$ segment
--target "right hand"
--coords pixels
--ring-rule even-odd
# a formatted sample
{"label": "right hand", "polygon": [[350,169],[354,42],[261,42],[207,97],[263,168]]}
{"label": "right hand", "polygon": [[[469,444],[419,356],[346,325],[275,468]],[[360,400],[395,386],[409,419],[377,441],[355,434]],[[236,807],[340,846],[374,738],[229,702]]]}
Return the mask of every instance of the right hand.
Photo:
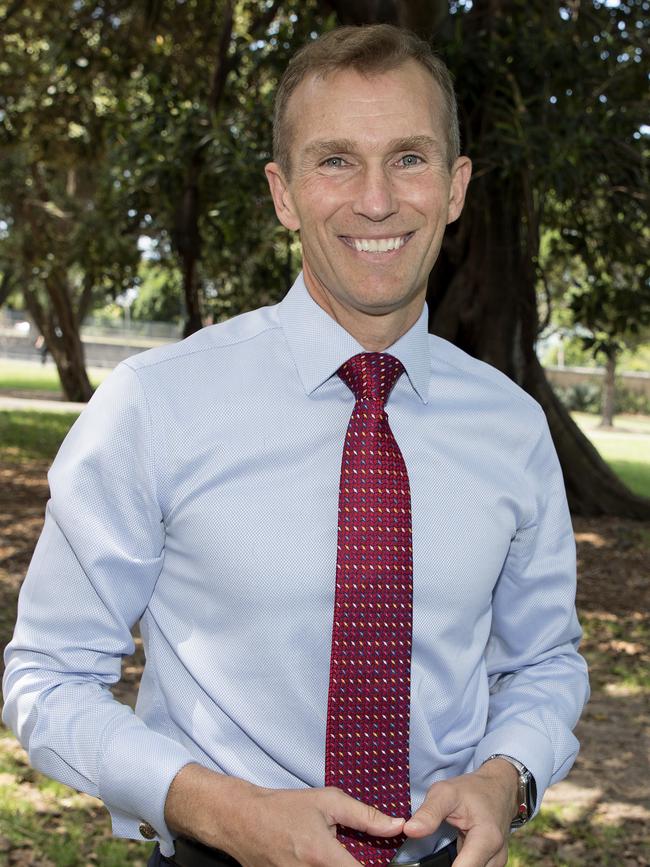
{"label": "right hand", "polygon": [[176,833],[199,840],[209,846],[225,851],[246,867],[359,867],[359,862],[335,839],[338,824],[383,837],[394,837],[402,831],[405,820],[392,818],[332,787],[315,789],[279,790],[262,788],[238,779],[224,776],[192,763],[181,770],[170,787],[165,808],[165,818],[169,827]]}

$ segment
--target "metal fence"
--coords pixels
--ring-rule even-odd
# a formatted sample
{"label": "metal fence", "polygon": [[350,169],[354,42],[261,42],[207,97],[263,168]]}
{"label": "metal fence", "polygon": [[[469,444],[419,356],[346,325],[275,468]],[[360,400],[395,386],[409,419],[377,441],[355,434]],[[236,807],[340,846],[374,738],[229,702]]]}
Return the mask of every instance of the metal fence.
{"label": "metal fence", "polygon": [[[112,319],[105,317],[90,316],[85,319],[81,328],[82,338],[98,338],[105,337],[123,339],[127,342],[132,337],[149,339],[157,341],[179,340],[182,334],[182,325],[175,323],[133,320],[128,318],[120,319]],[[0,314],[0,329],[18,334],[38,336],[38,330],[26,312],[6,309],[1,309]]]}

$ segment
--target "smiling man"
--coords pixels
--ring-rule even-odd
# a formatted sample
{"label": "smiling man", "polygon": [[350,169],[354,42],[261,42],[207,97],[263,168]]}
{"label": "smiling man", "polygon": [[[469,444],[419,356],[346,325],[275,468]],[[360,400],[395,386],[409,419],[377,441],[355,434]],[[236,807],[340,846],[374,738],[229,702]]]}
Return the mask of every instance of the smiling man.
{"label": "smiling man", "polygon": [[[588,692],[575,609],[575,562],[573,536],[559,467],[541,407],[499,372],[427,333],[426,288],[447,224],[459,217],[472,170],[460,152],[455,100],[448,71],[419,38],[388,26],[337,29],[304,48],[290,63],[277,94],[273,161],[265,168],[278,218],[302,240],[303,270],[282,303],[209,328],[173,347],[154,350],[123,363],[100,389],[68,436],[52,468],[46,523],[22,591],[16,634],[6,651],[5,715],[40,770],[105,800],[117,835],[158,840],[150,866],[343,867],[393,865],[504,867],[508,834],[538,810],[545,788],[568,773],[579,747],[572,733]],[[135,714],[112,698],[108,687],[119,678],[120,658],[134,649],[129,629],[139,620],[147,658]]]}
{"label": "smiling man", "polygon": [[303,250],[303,277],[310,296],[366,349],[383,350],[408,331],[422,313],[428,277],[438,255],[446,225],[460,215],[472,165],[449,140],[450,110],[430,71],[415,59],[407,59],[395,68],[372,73],[356,68],[333,68],[324,76],[313,71],[296,85],[278,123],[286,128],[286,140],[281,139],[277,160],[266,169],[278,217],[287,228],[299,231]]}

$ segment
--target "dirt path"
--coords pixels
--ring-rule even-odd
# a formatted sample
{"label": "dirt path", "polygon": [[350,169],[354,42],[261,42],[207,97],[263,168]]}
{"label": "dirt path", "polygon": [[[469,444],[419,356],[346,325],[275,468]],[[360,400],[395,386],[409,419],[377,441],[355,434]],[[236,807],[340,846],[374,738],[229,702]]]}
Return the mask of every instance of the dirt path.
{"label": "dirt path", "polygon": [[[583,648],[591,667],[593,697],[576,732],[583,747],[569,779],[548,791],[542,816],[513,843],[512,867],[534,864],[543,867],[607,867],[644,867],[648,865],[650,814],[650,704],[650,628],[647,616],[650,606],[648,567],[650,560],[650,528],[634,522],[610,519],[576,519],[575,528],[579,554],[579,608],[586,635]],[[41,526],[44,506],[48,494],[44,461],[18,467],[0,464],[0,644],[3,648],[11,636],[19,587]],[[118,865],[127,861],[96,858],[92,853],[76,861],[46,859],[28,840],[17,845],[13,836],[0,836],[0,864],[56,865],[93,863]],[[34,793],[34,778],[24,761],[24,755],[10,737],[3,739],[7,753],[14,755],[21,794],[41,801],[40,808],[44,827],[61,816],[62,795],[50,799]],[[89,817],[83,845],[84,851],[93,852],[93,835],[109,845],[107,816],[93,799],[70,801],[72,811],[81,802]],[[133,703],[142,664],[140,642],[135,655],[123,663],[124,680],[115,691],[120,700]],[[0,773],[0,791],[8,775]],[[141,863],[135,855],[127,860],[129,864]]]}

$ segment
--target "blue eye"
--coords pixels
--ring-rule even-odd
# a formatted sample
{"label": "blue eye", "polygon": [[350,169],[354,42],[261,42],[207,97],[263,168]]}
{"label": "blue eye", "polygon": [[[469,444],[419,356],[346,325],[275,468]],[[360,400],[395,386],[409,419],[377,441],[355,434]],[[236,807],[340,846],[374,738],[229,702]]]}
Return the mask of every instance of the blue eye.
{"label": "blue eye", "polygon": [[324,161],[323,165],[330,167],[337,168],[343,166],[344,162],[343,158],[339,157],[330,157]]}
{"label": "blue eye", "polygon": [[413,167],[418,165],[422,163],[422,158],[416,155],[412,154],[408,154],[400,158],[402,165],[406,167]]}

